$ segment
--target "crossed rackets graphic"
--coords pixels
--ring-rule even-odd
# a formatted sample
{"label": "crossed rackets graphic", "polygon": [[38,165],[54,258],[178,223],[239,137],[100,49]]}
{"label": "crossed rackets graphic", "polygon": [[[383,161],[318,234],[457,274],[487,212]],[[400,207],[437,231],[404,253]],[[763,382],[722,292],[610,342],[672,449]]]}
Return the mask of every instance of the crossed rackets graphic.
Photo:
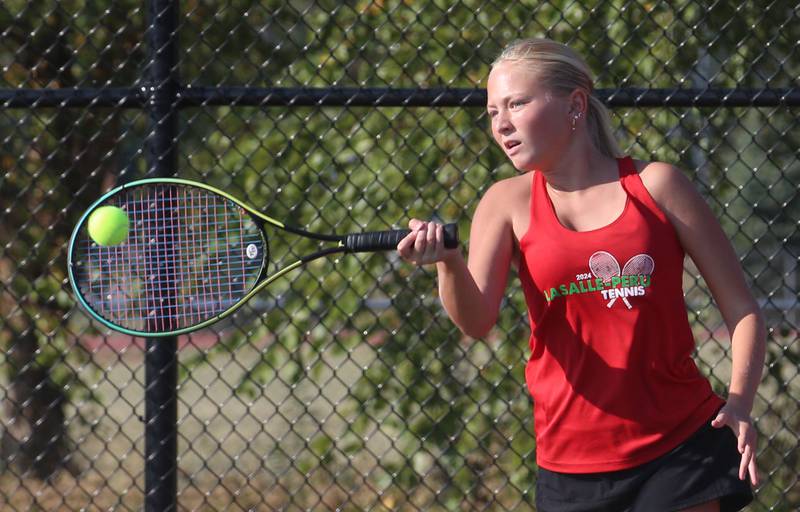
{"label": "crossed rackets graphic", "polygon": [[[651,275],[654,269],[654,261],[651,256],[644,254],[638,254],[628,259],[621,271],[619,263],[613,255],[605,251],[597,251],[589,257],[589,266],[592,273],[596,278],[602,279],[605,284],[610,283],[613,277],[619,277],[623,275]],[[626,297],[621,297],[628,309],[633,308]],[[618,297],[614,297],[607,304],[608,309],[612,307]]]}

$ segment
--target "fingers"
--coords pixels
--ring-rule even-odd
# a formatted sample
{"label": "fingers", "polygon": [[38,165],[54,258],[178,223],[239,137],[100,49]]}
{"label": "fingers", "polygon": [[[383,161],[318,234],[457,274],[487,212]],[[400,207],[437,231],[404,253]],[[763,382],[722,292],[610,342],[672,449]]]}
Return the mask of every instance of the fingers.
{"label": "fingers", "polygon": [[409,227],[412,231],[416,231],[425,226],[426,222],[414,218],[409,221]]}
{"label": "fingers", "polygon": [[414,249],[420,256],[424,256],[424,253],[427,247],[427,229],[422,229],[416,232],[416,237],[414,245]]}
{"label": "fingers", "polygon": [[758,478],[755,455],[757,444],[756,434],[753,426],[749,422],[740,424],[739,432],[737,438],[738,449],[742,456],[739,469],[739,476],[740,480],[745,480],[749,476],[751,482],[756,486],[758,482]]}
{"label": "fingers", "polygon": [[755,456],[750,461],[748,465],[748,470],[751,482],[756,487],[760,482],[756,465]]}
{"label": "fingers", "polygon": [[712,421],[711,425],[716,428],[727,426],[731,429],[736,436],[737,440],[737,449],[741,455],[740,464],[738,474],[740,480],[746,480],[748,476],[753,485],[757,485],[759,481],[755,457],[757,445],[757,434],[755,428],[747,416],[743,417],[738,414],[732,413],[724,407]]}
{"label": "fingers", "polygon": [[739,469],[739,480],[745,480],[748,470],[749,465],[751,460],[750,455],[750,451],[749,446],[742,451],[742,456]]}
{"label": "fingers", "polygon": [[749,477],[750,481],[755,487],[759,482],[755,456],[755,445],[747,444],[744,449],[743,452],[739,470],[739,476],[740,480],[745,480]]}
{"label": "fingers", "polygon": [[416,241],[416,235],[421,228],[424,228],[426,223],[417,219],[411,219],[409,222],[410,233],[400,240],[397,246],[397,250],[404,259],[410,260],[413,256],[414,245]]}
{"label": "fingers", "polygon": [[423,261],[428,262],[435,261],[437,255],[440,249],[437,244],[436,233],[438,228],[438,224],[431,223],[426,227],[425,236],[425,247],[423,253]]}
{"label": "fingers", "polygon": [[416,256],[415,245],[417,238],[417,234],[420,228],[424,227],[425,223],[416,219],[411,219],[409,222],[410,233],[401,239],[396,248],[399,254],[404,260],[415,263]]}
{"label": "fingers", "polygon": [[398,243],[397,248],[399,255],[404,259],[415,264],[420,265],[434,263],[442,259],[444,248],[444,227],[440,224],[433,222],[426,222],[416,219],[410,219],[409,226],[411,232]]}
{"label": "fingers", "polygon": [[412,256],[413,250],[413,246],[416,240],[416,232],[412,231],[402,239],[400,241],[397,246],[397,250],[400,255],[404,259],[409,260]]}

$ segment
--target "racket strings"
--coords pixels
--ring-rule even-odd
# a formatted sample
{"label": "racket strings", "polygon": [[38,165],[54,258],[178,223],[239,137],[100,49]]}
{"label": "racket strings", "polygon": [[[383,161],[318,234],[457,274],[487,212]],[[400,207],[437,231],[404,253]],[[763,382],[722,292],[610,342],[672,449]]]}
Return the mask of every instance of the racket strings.
{"label": "racket strings", "polygon": [[86,233],[78,246],[79,253],[76,262],[79,272],[78,282],[84,297],[98,314],[125,328],[143,332],[172,331],[198,324],[226,310],[245,296],[256,281],[263,264],[266,249],[260,229],[240,207],[228,199],[203,190],[171,184],[128,188],[111,200],[129,216],[130,231],[127,240],[118,246],[107,247],[96,245]]}
{"label": "racket strings", "polygon": [[598,251],[590,256],[589,263],[590,270],[595,277],[602,279],[604,283],[610,283],[612,278],[620,275],[620,267],[615,257],[609,253],[604,251]]}
{"label": "racket strings", "polygon": [[654,269],[654,261],[651,256],[644,254],[638,254],[630,259],[623,268],[622,275],[651,275]]}

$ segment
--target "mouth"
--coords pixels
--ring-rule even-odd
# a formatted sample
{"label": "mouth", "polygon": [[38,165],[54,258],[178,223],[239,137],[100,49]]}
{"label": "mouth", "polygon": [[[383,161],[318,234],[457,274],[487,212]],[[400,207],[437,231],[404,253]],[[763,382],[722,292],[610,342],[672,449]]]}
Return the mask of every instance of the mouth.
{"label": "mouth", "polygon": [[513,140],[509,140],[504,142],[503,145],[506,151],[510,152],[517,148],[521,145],[521,142]]}

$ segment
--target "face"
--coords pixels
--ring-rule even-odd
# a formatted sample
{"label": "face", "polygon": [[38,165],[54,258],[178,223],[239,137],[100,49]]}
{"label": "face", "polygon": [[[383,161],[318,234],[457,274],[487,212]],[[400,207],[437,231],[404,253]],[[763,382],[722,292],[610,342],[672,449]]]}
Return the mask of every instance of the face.
{"label": "face", "polygon": [[498,63],[491,71],[487,83],[487,109],[491,122],[492,135],[516,168],[521,171],[549,168],[565,150],[570,141],[571,131],[569,101],[545,90],[532,72],[520,64],[512,61]]}

